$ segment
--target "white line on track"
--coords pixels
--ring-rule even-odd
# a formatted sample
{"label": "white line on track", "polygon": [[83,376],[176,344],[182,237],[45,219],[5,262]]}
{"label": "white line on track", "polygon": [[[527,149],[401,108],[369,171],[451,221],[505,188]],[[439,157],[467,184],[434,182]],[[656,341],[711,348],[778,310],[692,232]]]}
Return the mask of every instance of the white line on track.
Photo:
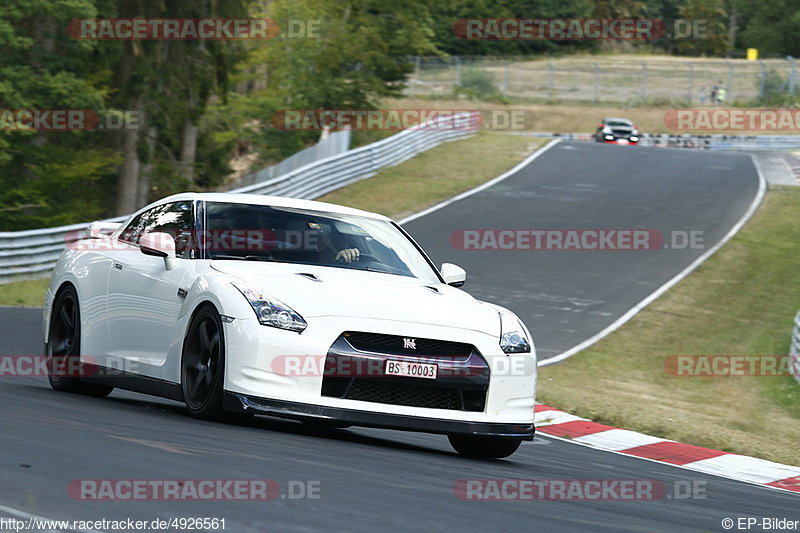
{"label": "white line on track", "polygon": [[641,301],[627,312],[603,330],[582,342],[563,352],[538,363],[540,367],[550,365],[561,362],[601,340],[623,325],[668,290],[686,277],[709,258],[723,246],[742,228],[755,212],[761,203],[766,193],[766,179],[756,158],[752,155],[750,156],[759,178],[759,186],[755,197],[742,217],[725,235],[718,243],[695,260],[683,270]]}
{"label": "white line on track", "polygon": [[[49,519],[41,516],[35,515],[9,507],[0,504],[0,513],[4,513],[25,521],[34,521],[54,523],[63,522],[73,522],[70,520],[59,520]],[[81,533],[103,533],[96,530],[77,530],[71,529],[66,531]],[[63,529],[58,531],[64,531]]]}
{"label": "white line on track", "polygon": [[[708,250],[675,276],[660,287],[603,330],[582,342],[559,354],[539,362],[539,366],[546,366],[561,362],[604,338],[627,322],[666,291],[686,277],[729,241],[753,215],[764,198],[766,191],[766,180],[757,158],[751,155],[751,159],[758,175],[759,185],[756,195],[749,207],[742,217],[715,246]],[[562,140],[554,139],[540,149],[511,169],[497,177],[481,185],[412,215],[400,221],[401,225],[434,212],[479,192],[515,174]]]}
{"label": "white line on track", "polygon": [[441,209],[451,204],[468,197],[508,178],[513,175],[539,157],[551,148],[560,142],[560,139],[554,139],[528,157],[511,169],[497,177],[479,186],[437,204],[417,213],[411,215],[399,221],[401,225]]}

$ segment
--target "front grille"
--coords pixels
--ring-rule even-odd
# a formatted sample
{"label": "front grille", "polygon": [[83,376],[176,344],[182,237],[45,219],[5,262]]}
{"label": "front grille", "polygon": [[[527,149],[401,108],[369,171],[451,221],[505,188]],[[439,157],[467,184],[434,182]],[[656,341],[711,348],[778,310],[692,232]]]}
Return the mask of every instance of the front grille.
{"label": "front grille", "polygon": [[[488,364],[477,349],[470,344],[439,340],[360,332],[345,332],[332,344],[327,355],[325,368],[336,370],[323,376],[321,391],[323,396],[353,400],[416,407],[482,412],[485,408],[490,373]],[[439,372],[435,380],[385,375],[385,362],[401,356],[413,356],[420,360],[438,365]],[[368,369],[367,373],[351,373],[346,370],[355,368]]]}
{"label": "front grille", "polygon": [[[351,345],[358,351],[396,355],[433,356],[469,356],[473,350],[473,346],[469,344],[456,342],[422,338],[412,338],[394,335],[359,332],[345,332],[344,336]],[[413,341],[414,349],[408,346],[413,343],[408,341]]]}
{"label": "front grille", "polygon": [[462,409],[462,399],[459,391],[455,389],[442,387],[429,387],[388,383],[381,383],[377,380],[355,379],[345,397],[347,399],[406,406],[458,410]]}
{"label": "front grille", "polygon": [[631,130],[612,130],[613,133],[618,136],[626,137],[631,135],[632,134]]}

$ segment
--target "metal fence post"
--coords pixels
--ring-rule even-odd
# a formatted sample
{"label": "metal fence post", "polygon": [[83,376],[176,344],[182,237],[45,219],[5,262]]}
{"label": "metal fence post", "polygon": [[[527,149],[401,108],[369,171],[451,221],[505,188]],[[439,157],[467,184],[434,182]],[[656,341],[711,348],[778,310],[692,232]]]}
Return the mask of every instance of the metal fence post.
{"label": "metal fence post", "polygon": [[758,60],[760,67],[760,82],[759,99],[762,100],[765,98],[766,70],[766,67],[762,58]]}
{"label": "metal fence post", "polygon": [[648,73],[647,63],[642,63],[643,72],[642,75],[641,98],[643,102],[646,101],[647,97]]}
{"label": "metal fence post", "polygon": [[796,380],[800,383],[800,311],[794,319],[794,325],[792,331],[790,354],[790,369]]}
{"label": "metal fence post", "polygon": [[726,61],[728,68],[728,75],[727,92],[726,96],[727,102],[732,102],[733,98],[733,90],[734,68],[734,64],[730,60]]}
{"label": "metal fence post", "polygon": [[504,73],[502,89],[502,93],[506,96],[508,93],[510,81],[510,60],[506,60],[504,68]]}
{"label": "metal fence post", "polygon": [[593,95],[593,104],[597,104],[598,100],[599,80],[599,68],[597,63],[595,62],[593,65],[594,76]]}
{"label": "metal fence post", "polygon": [[548,98],[551,99],[553,98],[554,80],[554,67],[552,61],[548,61],[548,83],[547,81],[548,89]]}
{"label": "metal fence post", "polygon": [[693,69],[693,63],[687,63],[689,68],[688,81],[688,103],[690,107],[692,105],[693,97],[693,80],[694,76]]}
{"label": "metal fence post", "polygon": [[789,79],[789,86],[788,90],[792,95],[795,92],[797,83],[797,67],[795,58],[791,56],[787,56],[787,58],[790,62],[791,68]]}
{"label": "metal fence post", "polygon": [[461,61],[459,56],[455,56],[454,59],[456,64],[455,81],[455,88],[459,87],[461,84]]}

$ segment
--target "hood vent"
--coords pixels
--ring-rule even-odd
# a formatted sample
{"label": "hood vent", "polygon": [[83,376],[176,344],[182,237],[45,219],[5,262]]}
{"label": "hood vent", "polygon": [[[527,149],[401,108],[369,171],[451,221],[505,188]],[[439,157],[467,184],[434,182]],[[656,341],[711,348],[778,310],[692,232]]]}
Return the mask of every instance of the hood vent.
{"label": "hood vent", "polygon": [[433,286],[424,286],[424,287],[437,294],[441,294],[441,293],[438,288],[437,288]]}
{"label": "hood vent", "polygon": [[316,282],[322,282],[322,280],[312,273],[304,273],[300,272],[302,273],[296,273],[297,275]]}

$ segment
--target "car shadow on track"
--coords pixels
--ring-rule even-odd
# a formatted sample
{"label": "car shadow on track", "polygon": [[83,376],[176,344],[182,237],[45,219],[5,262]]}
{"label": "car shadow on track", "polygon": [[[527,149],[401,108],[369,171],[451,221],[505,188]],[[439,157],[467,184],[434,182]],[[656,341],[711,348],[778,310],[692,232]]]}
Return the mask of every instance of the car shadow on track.
{"label": "car shadow on track", "polygon": [[[25,390],[27,395],[31,394],[44,400],[54,400],[61,404],[70,404],[74,407],[84,409],[89,405],[96,405],[98,409],[103,409],[105,415],[111,414],[118,422],[120,413],[108,413],[121,408],[147,415],[163,415],[176,421],[169,424],[172,430],[176,429],[175,423],[186,423],[198,428],[206,426],[250,433],[249,438],[253,438],[257,435],[254,431],[265,431],[357,444],[457,458],[464,460],[495,463],[511,461],[507,459],[470,459],[462,457],[454,451],[428,447],[392,439],[363,434],[357,431],[364,428],[327,428],[282,418],[260,415],[247,422],[231,421],[218,422],[193,419],[184,405],[178,402],[122,391],[123,397],[116,394],[101,399],[73,394],[66,394],[50,390],[46,383],[30,382],[15,383],[14,386]],[[52,421],[57,420],[58,416],[54,410],[48,417]],[[67,424],[75,423],[69,420],[62,420]],[[384,431],[402,435],[392,430]]]}
{"label": "car shadow on track", "polygon": [[455,452],[427,447],[395,440],[366,435],[345,429],[319,427],[292,420],[260,415],[247,422],[230,421],[218,422],[193,419],[189,416],[187,408],[180,403],[158,399],[154,400],[112,396],[102,399],[60,393],[32,384],[21,385],[30,392],[41,397],[57,397],[60,403],[70,402],[77,399],[76,403],[90,402],[107,408],[115,406],[127,407],[142,414],[153,414],[164,415],[200,427],[204,425],[215,427],[223,426],[232,431],[249,431],[253,437],[254,430],[263,430],[320,439],[333,440],[341,442],[368,445],[407,451],[422,452],[429,454],[458,457]]}

